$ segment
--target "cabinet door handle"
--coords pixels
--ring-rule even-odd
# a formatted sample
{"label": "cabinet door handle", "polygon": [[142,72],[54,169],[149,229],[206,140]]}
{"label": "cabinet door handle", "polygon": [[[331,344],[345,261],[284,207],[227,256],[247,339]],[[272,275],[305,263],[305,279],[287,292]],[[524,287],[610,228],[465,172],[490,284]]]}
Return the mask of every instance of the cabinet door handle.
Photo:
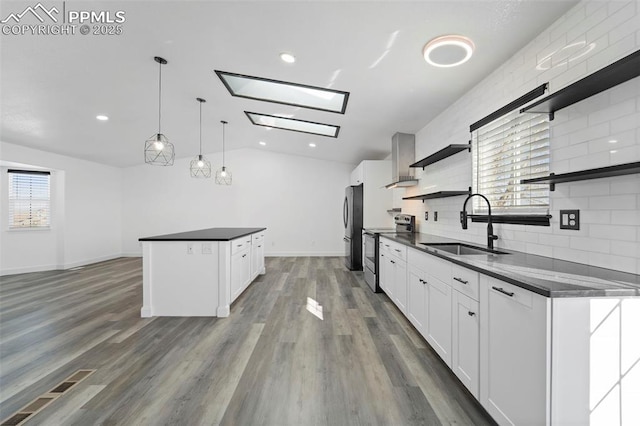
{"label": "cabinet door handle", "polygon": [[241,247],[243,245],[241,244],[237,244],[237,247]]}
{"label": "cabinet door handle", "polygon": [[468,284],[468,281],[462,279],[457,277],[453,277],[453,279],[463,284]]}
{"label": "cabinet door handle", "polygon": [[468,315],[471,316],[471,317],[476,315],[476,313],[471,311],[468,311]]}
{"label": "cabinet door handle", "polygon": [[514,293],[513,292],[509,292],[503,289],[498,287],[492,286],[492,290],[493,289],[510,297],[513,297]]}
{"label": "cabinet door handle", "polygon": [[241,256],[244,257],[242,258],[246,257],[246,254],[245,254]]}
{"label": "cabinet door handle", "polygon": [[261,248],[263,246],[259,245],[258,244],[258,248]]}
{"label": "cabinet door handle", "polygon": [[384,257],[384,254],[381,253],[380,256],[383,257]]}
{"label": "cabinet door handle", "polygon": [[395,261],[391,260],[390,262],[394,264],[397,263]]}
{"label": "cabinet door handle", "polygon": [[387,247],[391,247],[387,244],[384,244],[386,248]]}
{"label": "cabinet door handle", "polygon": [[398,249],[394,249],[395,251],[400,252],[402,251]]}

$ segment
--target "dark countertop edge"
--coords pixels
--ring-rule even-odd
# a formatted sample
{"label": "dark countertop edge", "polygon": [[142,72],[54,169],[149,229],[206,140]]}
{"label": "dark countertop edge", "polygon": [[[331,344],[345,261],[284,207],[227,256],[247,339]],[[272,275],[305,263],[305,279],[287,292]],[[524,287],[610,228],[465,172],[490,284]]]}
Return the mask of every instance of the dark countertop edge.
{"label": "dark countertop edge", "polygon": [[[175,241],[229,241],[249,235],[266,230],[266,226],[261,228],[211,228],[202,230],[183,232],[181,233],[169,234],[158,236],[138,238],[138,241],[145,242]],[[238,233],[234,233],[232,237],[182,237],[181,235],[208,231],[217,229],[221,230],[230,229],[242,229],[243,231]]]}
{"label": "dark countertop edge", "polygon": [[[519,280],[511,276],[475,265],[436,250],[418,246],[410,241],[406,237],[396,237],[395,234],[380,234],[380,237],[384,237],[402,244],[409,248],[423,252],[448,261],[458,265],[484,274],[501,280],[548,298],[601,297],[617,297],[640,296],[640,289],[621,288],[603,289],[589,289],[579,290],[575,289],[559,290],[552,290],[539,287]],[[439,237],[434,235],[433,238],[440,238],[444,241],[454,241],[453,239],[445,237]],[[501,251],[512,253],[527,254],[500,248]],[[468,244],[475,244],[459,241]]]}

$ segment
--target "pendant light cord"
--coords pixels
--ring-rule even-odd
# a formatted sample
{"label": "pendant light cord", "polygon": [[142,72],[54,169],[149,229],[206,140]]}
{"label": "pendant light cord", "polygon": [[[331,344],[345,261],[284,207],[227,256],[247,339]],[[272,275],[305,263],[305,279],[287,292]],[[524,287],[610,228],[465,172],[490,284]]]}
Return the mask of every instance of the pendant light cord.
{"label": "pendant light cord", "polygon": [[226,123],[223,120],[223,151],[222,156],[223,156],[222,160],[223,168],[225,165],[225,127]]}
{"label": "pendant light cord", "polygon": [[162,86],[161,84],[162,80],[161,71],[162,67],[162,63],[160,61],[159,63],[159,111],[158,134],[161,134],[161,100]]}
{"label": "pendant light cord", "polygon": [[199,151],[199,155],[202,156],[202,101],[199,101],[200,107],[200,138],[199,143],[200,147]]}

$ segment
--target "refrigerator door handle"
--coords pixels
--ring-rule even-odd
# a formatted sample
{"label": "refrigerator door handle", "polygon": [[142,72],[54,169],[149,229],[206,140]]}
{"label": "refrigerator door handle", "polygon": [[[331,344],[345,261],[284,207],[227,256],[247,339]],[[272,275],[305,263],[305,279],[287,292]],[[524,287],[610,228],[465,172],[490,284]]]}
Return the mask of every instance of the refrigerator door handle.
{"label": "refrigerator door handle", "polygon": [[343,206],[343,220],[345,228],[346,230],[348,219],[348,201],[346,197],[345,198]]}

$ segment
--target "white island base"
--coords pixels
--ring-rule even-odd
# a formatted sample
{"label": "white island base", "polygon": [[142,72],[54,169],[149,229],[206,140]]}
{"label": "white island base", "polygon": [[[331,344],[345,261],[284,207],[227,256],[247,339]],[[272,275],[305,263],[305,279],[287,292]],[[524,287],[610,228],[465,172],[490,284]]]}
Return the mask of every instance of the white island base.
{"label": "white island base", "polygon": [[[225,317],[229,316],[231,303],[245,290],[258,275],[265,273],[264,258],[264,228],[243,229],[232,228],[236,233],[221,233],[227,235],[245,234],[240,237],[227,240],[187,240],[179,238],[196,238],[198,232],[208,232],[214,236],[220,234],[212,233],[217,229],[141,239],[143,251],[143,305],[141,311],[141,317],[168,316],[196,316]],[[221,228],[220,231],[229,231],[229,228]]]}

